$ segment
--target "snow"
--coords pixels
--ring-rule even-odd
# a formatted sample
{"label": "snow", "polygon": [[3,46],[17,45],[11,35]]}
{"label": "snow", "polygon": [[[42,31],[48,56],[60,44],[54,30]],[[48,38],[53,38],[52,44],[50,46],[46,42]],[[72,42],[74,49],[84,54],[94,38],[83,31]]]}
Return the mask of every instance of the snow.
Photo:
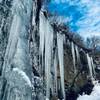
{"label": "snow", "polygon": [[64,99],[65,97],[65,92],[64,88],[65,90],[64,85],[64,57],[63,46],[64,38],[62,34],[57,33],[57,40],[58,52],[59,64],[60,68],[60,72],[61,82],[61,86]]}
{"label": "snow", "polygon": [[98,83],[96,83],[91,94],[89,95],[83,94],[85,95],[79,96],[80,97],[76,100],[100,100],[100,84]]}
{"label": "snow", "polygon": [[29,78],[24,71],[23,71],[18,68],[13,68],[13,71],[18,72],[18,75],[19,73],[22,77],[20,78],[23,78],[31,88],[32,85],[31,82]]}

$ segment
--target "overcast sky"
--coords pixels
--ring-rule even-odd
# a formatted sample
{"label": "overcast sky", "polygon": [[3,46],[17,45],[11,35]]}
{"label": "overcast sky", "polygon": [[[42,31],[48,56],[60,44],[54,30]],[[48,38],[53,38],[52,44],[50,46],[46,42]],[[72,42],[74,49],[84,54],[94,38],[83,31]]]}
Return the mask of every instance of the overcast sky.
{"label": "overcast sky", "polygon": [[53,13],[55,13],[59,15],[59,16],[63,16],[65,19],[65,20],[67,19],[72,31],[76,32],[83,36],[84,37],[86,37],[94,35],[100,36],[100,0],[51,0],[51,2],[48,6],[48,9]]}

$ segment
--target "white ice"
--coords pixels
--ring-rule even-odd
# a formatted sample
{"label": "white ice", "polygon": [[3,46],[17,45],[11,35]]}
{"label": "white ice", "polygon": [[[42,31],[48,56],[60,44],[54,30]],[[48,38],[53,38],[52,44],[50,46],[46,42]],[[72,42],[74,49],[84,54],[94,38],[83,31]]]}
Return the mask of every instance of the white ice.
{"label": "white ice", "polygon": [[42,55],[42,60],[43,58],[44,53],[43,55],[44,49],[45,48],[44,45],[45,41],[46,29],[47,25],[46,27],[46,19],[44,15],[43,16],[43,12],[40,12],[40,25],[39,29],[40,37],[40,51]]}
{"label": "white ice", "polygon": [[13,68],[13,71],[18,72],[18,75],[19,73],[22,77],[20,78],[23,78],[31,88],[32,85],[31,82],[29,78],[24,71],[23,71],[18,68]]}
{"label": "white ice", "polygon": [[[42,55],[43,56],[43,52],[45,47],[45,55],[44,53],[45,57],[45,71],[46,83],[46,98],[49,98],[50,96],[50,81],[51,75],[50,77],[51,73],[50,74],[51,66],[52,55],[53,43],[53,30],[48,20],[49,19],[43,18],[46,17],[42,14],[39,16],[41,16],[40,19],[40,48]],[[43,57],[42,58],[44,59]]]}
{"label": "white ice", "polygon": [[92,65],[91,61],[91,57],[90,59],[88,52],[87,54],[87,58],[89,70],[91,78],[92,80],[93,78],[93,74],[92,67],[91,63]]}
{"label": "white ice", "polygon": [[76,66],[75,63],[76,65],[75,54],[75,47],[73,42],[71,42],[71,48],[73,61],[74,68],[74,72],[76,75]]}
{"label": "white ice", "polygon": [[80,62],[80,57],[78,47],[79,46],[75,45],[76,54],[77,58],[77,61]]}

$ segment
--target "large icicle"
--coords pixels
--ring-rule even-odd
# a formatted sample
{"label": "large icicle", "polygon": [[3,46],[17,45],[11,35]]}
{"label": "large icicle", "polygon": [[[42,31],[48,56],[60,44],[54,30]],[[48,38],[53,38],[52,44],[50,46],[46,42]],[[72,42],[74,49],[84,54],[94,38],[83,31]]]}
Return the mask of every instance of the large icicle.
{"label": "large icicle", "polygon": [[51,26],[48,21],[47,19],[46,21],[46,25],[45,32],[46,30],[45,39],[45,68],[46,82],[46,86],[47,84],[46,89],[46,99],[49,99],[50,97],[50,74],[51,76],[50,72],[51,64],[52,55],[53,41],[53,30]]}
{"label": "large icicle", "polygon": [[45,41],[45,37],[46,31],[45,32],[46,24],[46,19],[44,15],[43,16],[43,12],[41,12],[40,15],[40,24],[39,28],[40,38],[40,51],[42,55],[42,59],[43,58],[44,46]]}
{"label": "large icicle", "polygon": [[58,33],[57,34],[57,41],[58,51],[58,55],[59,61],[60,71],[61,83],[61,87],[64,100],[65,100],[65,94],[64,81],[64,58],[63,45],[64,39],[63,35],[62,35]]}
{"label": "large icicle", "polygon": [[93,74],[91,62],[91,57],[90,59],[88,52],[87,54],[87,58],[89,69],[90,74],[91,78],[92,80],[93,78]]}
{"label": "large icicle", "polygon": [[[44,69],[44,63],[43,65],[44,61],[44,57],[43,56],[44,56],[45,42],[46,28],[47,27],[46,24],[46,20],[47,20],[44,15],[43,12],[40,12],[40,17],[39,30],[40,37],[40,41],[39,45],[40,53],[42,56],[42,57],[41,62],[42,60],[41,69],[41,75],[44,71],[43,72]],[[41,56],[40,55],[40,57],[41,57]]]}
{"label": "large icicle", "polygon": [[73,42],[71,42],[71,47],[73,60],[74,70],[75,75],[76,73],[76,66],[75,63],[76,65],[75,56],[75,47]]}

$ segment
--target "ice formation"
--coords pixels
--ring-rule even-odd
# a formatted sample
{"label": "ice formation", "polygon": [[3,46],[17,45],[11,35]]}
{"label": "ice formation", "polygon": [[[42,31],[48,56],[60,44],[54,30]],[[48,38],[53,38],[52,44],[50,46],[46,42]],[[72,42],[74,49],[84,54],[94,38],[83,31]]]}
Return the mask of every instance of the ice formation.
{"label": "ice formation", "polygon": [[64,39],[63,35],[62,35],[58,33],[57,36],[57,40],[58,52],[58,56],[59,62],[60,72],[61,84],[61,88],[64,100],[65,98],[65,93],[64,80],[64,54],[63,45]]}

